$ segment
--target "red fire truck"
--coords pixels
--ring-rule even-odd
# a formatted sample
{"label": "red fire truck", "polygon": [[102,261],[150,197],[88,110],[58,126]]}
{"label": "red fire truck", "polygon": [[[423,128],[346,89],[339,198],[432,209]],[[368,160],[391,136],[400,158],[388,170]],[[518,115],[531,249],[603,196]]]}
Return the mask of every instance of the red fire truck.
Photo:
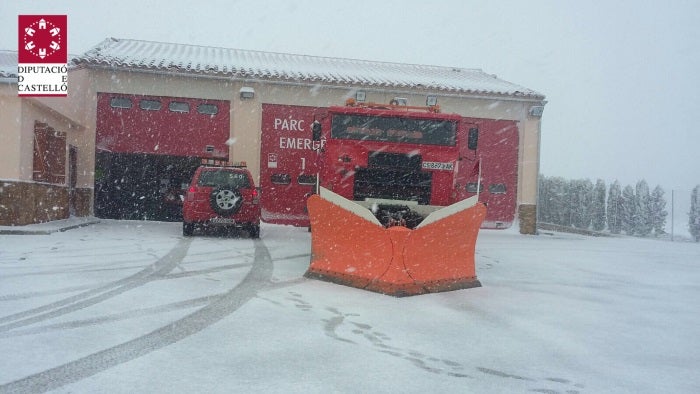
{"label": "red fire truck", "polygon": [[481,286],[476,277],[474,260],[477,235],[487,213],[486,205],[479,202],[477,197],[466,199],[466,184],[472,175],[479,177],[481,172],[480,160],[476,154],[479,129],[453,114],[441,114],[438,107],[414,107],[394,105],[366,104],[358,105],[351,101],[347,107],[331,107],[323,120],[314,120],[311,127],[313,141],[324,141],[319,150],[320,169],[318,194],[308,197],[311,235],[311,262],[304,276],[396,296],[404,296]]}
{"label": "red fire truck", "polygon": [[263,220],[267,222],[303,226],[309,225],[305,201],[314,191],[318,176],[320,185],[350,200],[361,201],[372,199],[381,203],[385,200],[409,202],[411,207],[418,209],[449,205],[480,192],[480,200],[488,203],[488,212],[482,228],[507,228],[514,221],[517,183],[518,131],[516,122],[511,121],[462,117],[456,114],[441,114],[438,107],[414,107],[402,105],[351,103],[345,106],[320,108],[263,104],[263,137],[261,153],[261,177]]}
{"label": "red fire truck", "polygon": [[414,107],[394,105],[368,104],[358,105],[351,101],[347,107],[330,107],[325,136],[322,121],[314,122],[316,133],[314,140],[327,139],[320,154],[321,164],[320,185],[350,200],[361,201],[373,201],[375,212],[379,202],[385,201],[384,207],[390,210],[408,207],[394,201],[411,202],[413,206],[445,206],[466,198],[466,189],[459,185],[466,185],[471,172],[479,173],[479,162],[475,155],[478,138],[478,128],[467,125],[459,115],[439,113],[438,107]]}

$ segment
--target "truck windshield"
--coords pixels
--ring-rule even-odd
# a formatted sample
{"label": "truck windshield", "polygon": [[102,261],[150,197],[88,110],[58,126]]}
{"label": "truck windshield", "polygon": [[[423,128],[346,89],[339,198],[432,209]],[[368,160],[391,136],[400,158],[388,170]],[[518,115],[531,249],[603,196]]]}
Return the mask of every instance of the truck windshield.
{"label": "truck windshield", "polygon": [[345,139],[420,144],[454,146],[456,142],[456,122],[449,120],[423,119],[416,119],[400,117],[386,117],[362,115],[353,115],[335,114],[332,120],[331,137],[337,139]]}

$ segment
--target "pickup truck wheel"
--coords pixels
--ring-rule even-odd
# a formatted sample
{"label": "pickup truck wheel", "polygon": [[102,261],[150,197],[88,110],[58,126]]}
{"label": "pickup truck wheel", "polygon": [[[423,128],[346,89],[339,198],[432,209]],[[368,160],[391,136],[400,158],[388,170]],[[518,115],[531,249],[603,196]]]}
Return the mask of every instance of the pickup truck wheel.
{"label": "pickup truck wheel", "polygon": [[210,205],[215,212],[221,215],[229,215],[234,214],[240,210],[243,200],[241,193],[237,189],[223,188],[215,188],[210,195]]}
{"label": "pickup truck wheel", "polygon": [[249,227],[248,231],[250,238],[256,239],[260,237],[260,225],[253,225]]}

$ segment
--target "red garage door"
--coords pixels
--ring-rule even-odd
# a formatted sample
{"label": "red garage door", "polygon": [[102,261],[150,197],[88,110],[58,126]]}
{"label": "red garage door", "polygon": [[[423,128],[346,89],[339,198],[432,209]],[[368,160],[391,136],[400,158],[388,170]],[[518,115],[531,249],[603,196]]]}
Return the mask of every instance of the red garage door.
{"label": "red garage door", "polygon": [[174,97],[132,95],[109,93],[98,93],[97,114],[97,150],[119,153],[142,153],[179,156],[211,157],[227,159],[230,122],[230,101]]}

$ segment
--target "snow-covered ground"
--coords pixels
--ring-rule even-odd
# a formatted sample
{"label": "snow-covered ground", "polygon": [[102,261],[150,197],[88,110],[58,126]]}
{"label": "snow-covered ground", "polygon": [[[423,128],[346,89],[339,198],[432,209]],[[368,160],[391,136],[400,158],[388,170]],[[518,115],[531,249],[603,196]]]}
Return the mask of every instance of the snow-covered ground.
{"label": "snow-covered ground", "polygon": [[700,384],[700,245],[627,238],[597,238],[556,233],[524,237],[511,231],[482,231],[477,245],[477,274],[484,287],[445,293],[397,298],[303,278],[309,259],[309,232],[300,228],[264,225],[262,239],[202,237],[182,238],[180,223],[104,221],[98,224],[48,235],[0,235],[0,392],[219,393],[244,392],[287,393],[373,392],[458,393],[698,393]]}

